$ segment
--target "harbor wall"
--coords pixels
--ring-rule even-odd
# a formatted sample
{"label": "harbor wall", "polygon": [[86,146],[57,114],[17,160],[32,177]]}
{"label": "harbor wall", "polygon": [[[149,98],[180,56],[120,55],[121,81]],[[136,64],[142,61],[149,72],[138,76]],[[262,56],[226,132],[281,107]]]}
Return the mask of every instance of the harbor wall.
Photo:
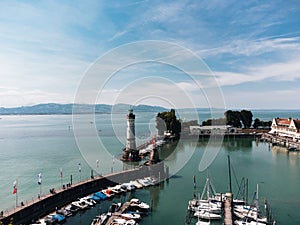
{"label": "harbor wall", "polygon": [[114,185],[118,183],[123,183],[142,178],[149,176],[153,176],[158,177],[162,180],[169,175],[165,172],[165,168],[163,162],[161,163],[149,166],[141,166],[138,168],[131,170],[124,171],[105,176],[106,177],[99,177],[82,182],[71,186],[66,189],[59,190],[52,194],[49,194],[38,199],[30,203],[25,206],[20,206],[9,212],[3,216],[0,220],[0,224],[29,224],[33,221],[55,211],[55,209],[62,207],[80,198],[91,194],[106,188]]}

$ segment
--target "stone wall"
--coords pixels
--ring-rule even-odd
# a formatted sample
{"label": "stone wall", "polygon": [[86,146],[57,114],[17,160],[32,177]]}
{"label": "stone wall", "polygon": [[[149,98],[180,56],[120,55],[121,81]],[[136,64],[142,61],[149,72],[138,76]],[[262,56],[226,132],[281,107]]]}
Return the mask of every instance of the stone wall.
{"label": "stone wall", "polygon": [[117,183],[123,183],[149,176],[153,176],[160,177],[161,181],[169,175],[165,173],[164,163],[160,163],[155,165],[149,166],[142,166],[136,169],[121,172],[109,175],[105,177],[101,177],[93,179],[77,184],[73,185],[65,190],[60,190],[53,194],[51,194],[23,207],[16,209],[4,217],[0,219],[1,223],[6,225],[12,222],[12,224],[28,224],[33,221],[52,212],[54,212],[56,208],[59,208],[72,202],[76,200],[81,197],[87,196],[100,190],[116,184]]}

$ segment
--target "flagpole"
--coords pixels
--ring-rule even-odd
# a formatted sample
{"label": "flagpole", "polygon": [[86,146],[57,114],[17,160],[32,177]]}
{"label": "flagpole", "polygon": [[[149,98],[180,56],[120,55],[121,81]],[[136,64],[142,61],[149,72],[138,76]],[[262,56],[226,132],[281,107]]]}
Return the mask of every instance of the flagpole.
{"label": "flagpole", "polygon": [[62,167],[60,170],[60,178],[61,184],[61,188],[63,188],[62,181]]}
{"label": "flagpole", "polygon": [[81,163],[77,164],[79,165],[79,169],[80,179],[80,183],[81,181]]}
{"label": "flagpole", "polygon": [[42,175],[40,172],[38,175],[38,183],[40,191],[40,198],[42,194]]}
{"label": "flagpole", "polygon": [[[16,208],[18,205],[18,191],[16,191]],[[17,189],[18,182],[17,178],[16,181],[16,187]]]}

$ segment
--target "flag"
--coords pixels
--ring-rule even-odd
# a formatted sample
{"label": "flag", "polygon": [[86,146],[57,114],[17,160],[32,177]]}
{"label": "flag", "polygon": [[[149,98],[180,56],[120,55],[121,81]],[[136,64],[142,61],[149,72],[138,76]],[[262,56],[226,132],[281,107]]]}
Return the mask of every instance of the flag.
{"label": "flag", "polygon": [[152,144],[155,149],[156,142],[155,137],[155,136],[153,136],[152,139]]}
{"label": "flag", "polygon": [[79,171],[81,174],[81,163],[77,164],[79,165]]}
{"label": "flag", "polygon": [[14,181],[13,186],[13,194],[17,194],[17,181]]}
{"label": "flag", "polygon": [[62,179],[63,175],[62,168],[60,168],[60,176]]}
{"label": "flag", "polygon": [[42,174],[40,172],[38,175],[38,185],[41,185],[42,183]]}

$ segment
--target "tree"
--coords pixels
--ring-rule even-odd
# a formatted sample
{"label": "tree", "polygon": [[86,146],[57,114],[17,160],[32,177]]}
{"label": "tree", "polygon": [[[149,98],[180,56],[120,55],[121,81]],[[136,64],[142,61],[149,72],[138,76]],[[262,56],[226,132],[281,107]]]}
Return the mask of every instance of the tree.
{"label": "tree", "polygon": [[157,114],[156,121],[156,128],[158,129],[158,133],[159,135],[163,135],[165,131],[169,131],[170,132],[176,136],[180,136],[179,135],[181,131],[181,121],[176,118],[175,110],[171,108],[170,112],[162,112]]}
{"label": "tree", "polygon": [[239,111],[235,111],[229,110],[225,112],[226,124],[229,125],[233,126],[234,127],[240,128],[242,127],[241,118],[241,113]]}
{"label": "tree", "polygon": [[253,128],[257,129],[260,125],[261,127],[261,122],[257,117],[254,121],[253,126]]}
{"label": "tree", "polygon": [[253,116],[252,112],[247,110],[242,110],[240,113],[241,120],[243,124],[244,128],[250,128],[252,124],[252,120]]}
{"label": "tree", "polygon": [[262,121],[257,118],[254,120],[253,127],[254,128],[256,129],[260,127],[265,128],[270,128],[272,124],[272,121]]}

